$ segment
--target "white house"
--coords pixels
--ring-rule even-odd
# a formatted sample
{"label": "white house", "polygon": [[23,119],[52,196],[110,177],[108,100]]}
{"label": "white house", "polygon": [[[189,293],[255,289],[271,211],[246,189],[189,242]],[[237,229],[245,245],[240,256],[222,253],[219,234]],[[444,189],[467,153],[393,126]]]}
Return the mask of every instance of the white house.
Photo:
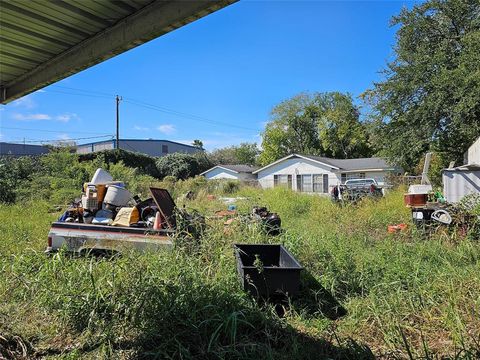
{"label": "white house", "polygon": [[284,186],[297,191],[313,193],[329,193],[331,188],[336,185],[343,183],[347,180],[353,178],[374,178],[380,185],[384,185],[387,173],[400,173],[400,169],[389,165],[383,158],[337,159],[333,159],[322,157],[296,154],[292,154],[268,165],[253,172],[262,188],[269,188],[277,186]]}
{"label": "white house", "polygon": [[259,167],[255,167],[246,165],[217,165],[202,173],[200,175],[204,176],[207,179],[228,179],[246,181],[256,180],[256,175],[252,174]]}

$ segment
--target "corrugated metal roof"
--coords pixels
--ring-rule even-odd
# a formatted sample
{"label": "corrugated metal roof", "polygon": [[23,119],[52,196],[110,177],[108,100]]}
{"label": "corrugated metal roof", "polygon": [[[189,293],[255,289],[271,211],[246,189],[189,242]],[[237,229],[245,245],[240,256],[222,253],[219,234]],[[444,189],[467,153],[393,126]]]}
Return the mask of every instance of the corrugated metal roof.
{"label": "corrugated metal roof", "polygon": [[0,54],[1,59],[0,84],[6,84],[21,75],[26,73],[42,63],[95,34],[107,28],[152,2],[152,0],[110,1],[96,1],[92,0],[74,1],[44,1],[32,0],[30,1],[2,1],[0,16],[0,39],[1,43]]}
{"label": "corrugated metal roof", "polygon": [[[1,0],[0,5],[0,86],[3,90],[0,96],[1,103],[8,101],[67,76],[181,26],[236,1],[232,0],[167,1],[153,0],[12,0]],[[110,49],[106,43],[104,52],[98,50],[99,41],[92,46],[98,53],[89,49],[80,55],[86,57],[81,64],[75,64],[73,70],[66,67],[62,74],[55,72],[48,73],[47,78],[43,77],[41,82],[35,77],[27,90],[25,84],[16,89],[9,90],[20,81],[24,81],[28,74],[38,70],[49,62],[99,34],[108,30],[126,19],[131,19],[118,29],[114,39],[123,38],[124,44],[115,44],[116,48]],[[134,27],[136,38],[129,38],[128,31]],[[105,37],[102,42],[112,42],[111,38]],[[136,23],[140,23],[143,27],[135,27]],[[153,13],[156,17],[158,12],[159,17],[152,19]],[[51,63],[58,68],[58,64]]]}

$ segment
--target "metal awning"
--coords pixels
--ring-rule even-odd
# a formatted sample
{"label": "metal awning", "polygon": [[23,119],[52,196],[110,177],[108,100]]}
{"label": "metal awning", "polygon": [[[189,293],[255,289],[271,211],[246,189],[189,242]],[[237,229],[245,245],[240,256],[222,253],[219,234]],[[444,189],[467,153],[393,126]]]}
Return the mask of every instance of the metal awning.
{"label": "metal awning", "polygon": [[171,31],[237,1],[238,0],[199,0],[195,1],[127,0],[1,0],[0,5],[0,103],[4,104],[80,71]]}

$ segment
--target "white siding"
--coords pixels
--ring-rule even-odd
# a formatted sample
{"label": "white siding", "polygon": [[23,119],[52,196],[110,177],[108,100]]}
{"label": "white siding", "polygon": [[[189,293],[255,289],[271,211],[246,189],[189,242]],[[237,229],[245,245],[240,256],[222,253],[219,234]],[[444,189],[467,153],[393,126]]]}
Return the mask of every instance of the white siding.
{"label": "white siding", "polygon": [[204,175],[206,179],[229,179],[242,180],[240,175],[242,174],[233,172],[233,171],[222,168],[212,168],[214,169],[207,171]]}
{"label": "white siding", "polygon": [[480,193],[480,171],[466,171],[454,170],[452,171],[444,170],[442,175],[444,187],[444,194],[447,201],[453,203],[460,201],[465,195],[476,193]]}
{"label": "white siding", "polygon": [[297,182],[296,175],[314,174],[327,174],[328,178],[329,192],[331,187],[339,183],[337,176],[330,167],[321,165],[313,161],[299,158],[291,158],[269,167],[263,170],[258,173],[258,181],[262,188],[270,188],[274,187],[274,175],[292,175],[292,189],[297,190]]}

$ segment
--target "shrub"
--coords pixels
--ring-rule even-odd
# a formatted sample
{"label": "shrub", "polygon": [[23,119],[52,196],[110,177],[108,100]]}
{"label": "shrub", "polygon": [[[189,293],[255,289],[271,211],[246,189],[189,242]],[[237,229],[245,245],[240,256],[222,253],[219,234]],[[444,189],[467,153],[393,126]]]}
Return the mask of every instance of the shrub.
{"label": "shrub", "polygon": [[228,180],[229,181],[225,181],[222,185],[222,192],[225,194],[232,194],[238,191],[240,187],[240,185],[238,181],[234,181]]}
{"label": "shrub", "polygon": [[16,191],[20,184],[26,180],[30,180],[35,172],[39,171],[39,162],[37,158],[26,157],[14,158],[0,158],[0,202],[7,203],[11,203],[15,202],[16,196]]}
{"label": "shrub", "polygon": [[180,153],[172,153],[158,159],[156,163],[157,169],[161,178],[168,176],[172,176],[178,179],[185,179],[200,174],[200,166],[198,161],[196,157],[192,155]]}
{"label": "shrub", "polygon": [[121,162],[128,167],[137,169],[140,173],[158,178],[159,176],[155,162],[156,158],[144,154],[118,149],[107,150],[86,154],[81,154],[78,158],[80,162],[89,162],[96,160],[107,165],[108,170],[111,164],[116,164]]}

